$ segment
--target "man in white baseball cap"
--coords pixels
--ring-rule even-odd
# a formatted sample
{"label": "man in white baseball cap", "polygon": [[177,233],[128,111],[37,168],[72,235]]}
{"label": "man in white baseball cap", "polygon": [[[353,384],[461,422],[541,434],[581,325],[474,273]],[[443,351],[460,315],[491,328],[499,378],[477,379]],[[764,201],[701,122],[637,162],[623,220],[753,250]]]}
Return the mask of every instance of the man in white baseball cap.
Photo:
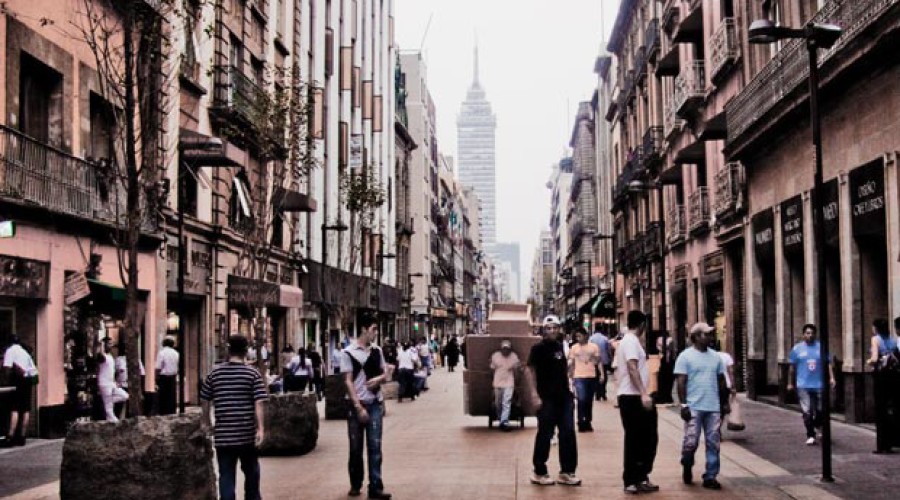
{"label": "man in white baseball cap", "polygon": [[558,317],[559,316],[554,315],[550,315],[546,316],[543,321],[543,325],[544,327],[551,326],[557,326],[557,327],[561,325],[561,323]]}

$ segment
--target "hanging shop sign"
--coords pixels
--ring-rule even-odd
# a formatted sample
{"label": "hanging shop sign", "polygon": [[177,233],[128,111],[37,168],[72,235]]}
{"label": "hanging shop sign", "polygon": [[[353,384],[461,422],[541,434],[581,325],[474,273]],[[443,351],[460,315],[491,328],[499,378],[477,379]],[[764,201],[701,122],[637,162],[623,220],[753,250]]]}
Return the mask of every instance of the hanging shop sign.
{"label": "hanging shop sign", "polygon": [[66,305],[70,305],[90,295],[90,289],[86,276],[81,272],[73,272],[67,275],[64,282],[64,300]]}
{"label": "hanging shop sign", "polygon": [[803,204],[801,195],[797,195],[781,203],[781,217],[782,241],[783,249],[785,257],[789,259],[803,259]]}
{"label": "hanging shop sign", "polygon": [[774,259],[774,215],[772,209],[769,208],[754,215],[751,220],[751,226],[753,234],[753,241],[757,262],[761,264],[766,264],[771,263]]}
{"label": "hanging shop sign", "polygon": [[724,280],[724,253],[720,250],[704,256],[700,262],[701,282],[705,285],[720,282]]}
{"label": "hanging shop sign", "polygon": [[0,256],[0,296],[39,299],[48,299],[48,293],[49,263],[39,261],[8,256]]}
{"label": "hanging shop sign", "polygon": [[853,227],[854,236],[884,235],[886,219],[884,189],[885,185],[884,178],[884,160],[880,158],[853,170],[849,173]]}
{"label": "hanging shop sign", "polygon": [[840,233],[839,224],[839,186],[838,179],[836,178],[826,182],[823,186],[823,193],[820,202],[823,207],[823,227],[825,244],[836,249],[839,245],[839,237]]}
{"label": "hanging shop sign", "polygon": [[278,306],[279,286],[276,284],[254,279],[237,276],[229,274],[227,294],[229,303],[237,305],[242,305],[254,307]]}

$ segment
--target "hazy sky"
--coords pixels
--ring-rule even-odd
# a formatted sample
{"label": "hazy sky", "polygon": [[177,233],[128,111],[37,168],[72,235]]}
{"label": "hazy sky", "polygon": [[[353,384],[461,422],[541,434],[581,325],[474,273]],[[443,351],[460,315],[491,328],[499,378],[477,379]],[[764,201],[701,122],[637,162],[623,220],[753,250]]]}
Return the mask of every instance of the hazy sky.
{"label": "hazy sky", "polygon": [[437,108],[438,145],[443,153],[456,156],[456,119],[473,77],[473,48],[477,32],[480,64],[480,79],[497,118],[497,240],[519,242],[521,248],[522,298],[527,297],[532,258],[539,241],[539,232],[549,224],[550,191],[544,186],[550,177],[551,166],[567,152],[574,116],[579,102],[590,100],[597,82],[592,65],[605,44],[620,0],[396,0],[396,38],[401,50],[424,50],[428,69],[428,84]]}

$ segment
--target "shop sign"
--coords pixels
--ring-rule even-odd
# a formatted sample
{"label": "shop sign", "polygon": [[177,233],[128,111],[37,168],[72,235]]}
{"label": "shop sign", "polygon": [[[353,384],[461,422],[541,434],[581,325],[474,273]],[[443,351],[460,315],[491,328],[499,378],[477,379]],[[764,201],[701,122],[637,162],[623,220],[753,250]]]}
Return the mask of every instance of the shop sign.
{"label": "shop sign", "polygon": [[49,263],[8,256],[0,256],[0,296],[41,299],[48,299],[48,291]]}
{"label": "shop sign", "polygon": [[722,281],[724,278],[724,252],[718,251],[704,257],[701,261],[701,278],[704,284],[707,284]]}
{"label": "shop sign", "polygon": [[751,220],[751,227],[753,235],[753,241],[756,258],[759,263],[771,263],[774,259],[774,215],[772,209],[769,208],[754,215]]}
{"label": "shop sign", "polygon": [[801,195],[797,195],[781,203],[781,218],[782,240],[783,249],[785,257],[790,259],[803,258],[803,205]]}
{"label": "shop sign", "polygon": [[254,279],[231,275],[229,274],[227,294],[229,303],[237,305],[242,305],[254,307],[274,306],[278,306],[280,294],[279,285]]}
{"label": "shop sign", "polygon": [[883,159],[879,159],[854,169],[849,175],[850,181],[853,233],[856,236],[883,235],[885,231],[886,216],[885,209],[884,184],[884,168]]}
{"label": "shop sign", "polygon": [[825,242],[827,246],[836,247],[839,245],[839,237],[840,233],[839,224],[839,188],[838,179],[836,178],[823,184],[823,193],[820,202],[823,207],[823,227]]}
{"label": "shop sign", "polygon": [[64,300],[66,305],[70,305],[90,295],[90,291],[89,284],[83,272],[73,272],[65,278],[64,285]]}

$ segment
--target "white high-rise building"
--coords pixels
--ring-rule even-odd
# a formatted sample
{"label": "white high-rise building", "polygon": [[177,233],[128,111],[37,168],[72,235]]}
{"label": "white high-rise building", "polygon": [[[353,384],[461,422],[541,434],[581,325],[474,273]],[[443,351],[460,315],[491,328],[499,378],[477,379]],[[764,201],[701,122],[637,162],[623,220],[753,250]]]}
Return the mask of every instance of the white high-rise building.
{"label": "white high-rise building", "polygon": [[496,119],[479,81],[477,46],[474,53],[474,78],[457,120],[458,138],[458,178],[462,185],[472,187],[481,203],[481,238],[486,247],[496,242],[496,180],[495,157],[495,139]]}

